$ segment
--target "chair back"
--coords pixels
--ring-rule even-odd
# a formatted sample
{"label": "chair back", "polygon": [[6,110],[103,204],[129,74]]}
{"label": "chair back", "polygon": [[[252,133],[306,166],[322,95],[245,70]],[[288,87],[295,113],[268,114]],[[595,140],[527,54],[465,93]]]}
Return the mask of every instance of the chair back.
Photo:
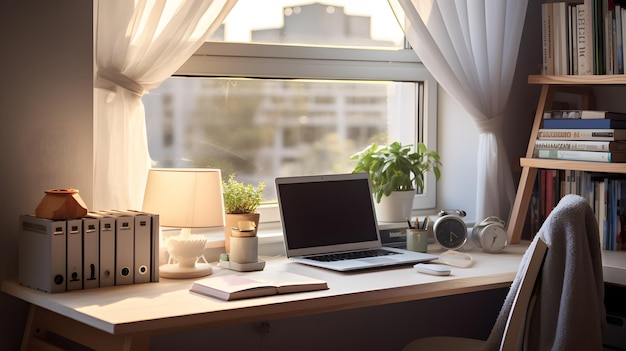
{"label": "chair back", "polygon": [[505,351],[522,350],[525,332],[526,317],[530,308],[535,286],[540,274],[543,262],[548,248],[545,242],[540,238],[536,238],[531,244],[528,250],[532,250],[530,256],[528,264],[523,270],[518,272],[522,277],[519,288],[515,296],[507,321],[500,349]]}

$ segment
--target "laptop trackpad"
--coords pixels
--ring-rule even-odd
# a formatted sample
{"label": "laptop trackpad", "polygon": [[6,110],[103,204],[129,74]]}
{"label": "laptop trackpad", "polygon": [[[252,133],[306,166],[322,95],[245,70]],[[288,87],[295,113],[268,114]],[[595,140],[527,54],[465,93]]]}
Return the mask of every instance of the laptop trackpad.
{"label": "laptop trackpad", "polygon": [[369,263],[379,264],[383,264],[393,262],[395,262],[395,260],[389,258],[383,257],[373,257],[369,258],[360,259],[357,261],[361,261]]}

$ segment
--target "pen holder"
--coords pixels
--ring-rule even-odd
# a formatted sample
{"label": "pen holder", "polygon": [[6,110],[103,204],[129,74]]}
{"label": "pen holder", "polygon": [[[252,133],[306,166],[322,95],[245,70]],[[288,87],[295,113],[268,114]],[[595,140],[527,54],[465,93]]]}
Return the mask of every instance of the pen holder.
{"label": "pen holder", "polygon": [[419,252],[427,252],[428,238],[428,231],[425,229],[417,229],[407,228],[406,231],[406,246],[407,250]]}

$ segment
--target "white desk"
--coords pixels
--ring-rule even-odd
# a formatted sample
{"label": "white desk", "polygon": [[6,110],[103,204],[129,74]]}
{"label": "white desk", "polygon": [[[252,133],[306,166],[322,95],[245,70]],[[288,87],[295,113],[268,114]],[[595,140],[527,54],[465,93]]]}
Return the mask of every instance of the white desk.
{"label": "white desk", "polygon": [[[47,330],[96,349],[148,350],[152,335],[193,329],[253,322],[409,301],[498,288],[509,286],[516,272],[526,245],[515,245],[508,248],[504,254],[493,255],[472,251],[476,263],[470,268],[453,268],[451,276],[441,277],[417,273],[410,267],[379,269],[355,273],[339,273],[288,262],[284,257],[268,259],[265,270],[282,270],[326,280],[329,286],[328,290],[281,295],[227,302],[188,292],[192,280],[175,280],[163,279],[159,282],[49,294],[23,287],[15,282],[3,282],[1,291],[31,303],[31,310],[23,342],[23,349],[42,343]],[[231,274],[232,271],[216,268],[214,274]]]}
{"label": "white desk", "polygon": [[[192,280],[176,280],[162,279],[160,282],[50,294],[23,287],[15,282],[3,282],[2,291],[30,303],[31,309],[27,327],[24,334],[23,349],[43,343],[42,338],[48,330],[96,349],[147,350],[153,335],[210,327],[254,322],[417,300],[506,287],[510,285],[517,271],[521,257],[527,244],[509,246],[504,253],[494,255],[471,251],[476,263],[470,268],[453,268],[450,276],[433,276],[417,273],[410,267],[379,269],[355,273],[339,273],[288,262],[284,257],[267,259],[266,270],[282,270],[326,280],[329,286],[329,290],[280,295],[227,302],[188,292]],[[214,275],[230,274],[233,272],[216,267]]]}
{"label": "white desk", "polygon": [[608,283],[624,286],[626,286],[626,251],[602,251],[603,269],[603,277],[605,282]]}

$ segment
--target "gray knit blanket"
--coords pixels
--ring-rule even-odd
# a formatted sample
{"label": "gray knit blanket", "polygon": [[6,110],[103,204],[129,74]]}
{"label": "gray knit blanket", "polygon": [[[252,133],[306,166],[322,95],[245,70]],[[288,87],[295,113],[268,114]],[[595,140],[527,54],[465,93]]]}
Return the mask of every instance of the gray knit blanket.
{"label": "gray knit blanket", "polygon": [[[548,249],[538,283],[536,299],[527,324],[525,350],[541,351],[546,350],[602,350],[602,332],[606,325],[604,302],[604,289],[599,232],[597,222],[592,209],[585,199],[577,195],[565,195],[552,211],[533,240],[541,239],[547,244]],[[521,277],[518,273],[513,282],[494,326],[485,346],[484,350],[498,350],[513,301],[520,284]],[[527,265],[531,254],[527,251],[520,264],[519,272]]]}

